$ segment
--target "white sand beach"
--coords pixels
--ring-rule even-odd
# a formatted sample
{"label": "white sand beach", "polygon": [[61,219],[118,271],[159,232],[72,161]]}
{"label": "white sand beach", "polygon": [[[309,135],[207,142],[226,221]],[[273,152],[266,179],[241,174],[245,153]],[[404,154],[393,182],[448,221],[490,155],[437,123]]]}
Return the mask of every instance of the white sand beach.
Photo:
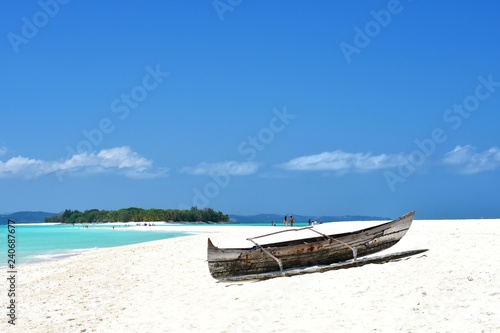
{"label": "white sand beach", "polygon": [[[210,275],[206,261],[207,237],[211,237],[215,245],[232,242],[275,230],[279,227],[198,226],[197,232],[211,231],[196,235],[95,251],[79,256],[49,262],[18,266],[16,296],[18,318],[15,326],[8,324],[8,317],[4,315],[0,325],[0,332],[260,332],[500,332],[500,219],[494,220],[463,220],[415,221],[406,236],[388,252],[427,248],[428,252],[395,262],[291,277],[277,278],[259,282],[217,283]],[[367,223],[348,222],[327,225],[340,231],[365,227]],[[2,305],[5,314],[7,282],[5,271],[2,278]]]}

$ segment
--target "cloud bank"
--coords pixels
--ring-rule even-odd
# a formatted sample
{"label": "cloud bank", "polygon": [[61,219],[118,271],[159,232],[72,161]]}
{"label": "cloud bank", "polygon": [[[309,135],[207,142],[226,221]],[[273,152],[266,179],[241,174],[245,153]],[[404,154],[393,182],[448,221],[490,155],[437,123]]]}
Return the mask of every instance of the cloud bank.
{"label": "cloud bank", "polygon": [[443,163],[449,165],[457,167],[459,172],[465,174],[475,174],[481,172],[493,170],[500,167],[500,149],[496,147],[492,147],[484,152],[477,152],[477,148],[471,145],[467,145],[465,146],[457,146],[451,151],[445,154],[443,159]]}
{"label": "cloud bank", "polygon": [[0,160],[0,178],[18,178],[31,179],[54,173],[59,175],[80,174],[90,174],[109,173],[121,175],[130,178],[151,178],[165,176],[169,170],[153,167],[153,162],[141,156],[137,153],[133,151],[127,146],[123,146],[90,153],[84,152],[76,154],[64,160],[50,161],[29,158],[21,156],[13,157],[4,162]]}
{"label": "cloud bank", "polygon": [[252,174],[256,173],[259,168],[259,163],[251,161],[247,162],[227,161],[223,162],[211,163],[203,162],[194,167],[186,167],[181,169],[179,172],[194,175],[208,175],[227,174],[233,176],[243,176]]}
{"label": "cloud bank", "polygon": [[387,155],[388,154],[373,155],[370,153],[352,153],[344,152],[340,150],[330,152],[324,152],[319,154],[303,156],[295,158],[278,166],[284,169],[296,171],[328,171],[347,172],[352,171],[365,172],[375,170],[397,167],[405,160],[403,154]]}

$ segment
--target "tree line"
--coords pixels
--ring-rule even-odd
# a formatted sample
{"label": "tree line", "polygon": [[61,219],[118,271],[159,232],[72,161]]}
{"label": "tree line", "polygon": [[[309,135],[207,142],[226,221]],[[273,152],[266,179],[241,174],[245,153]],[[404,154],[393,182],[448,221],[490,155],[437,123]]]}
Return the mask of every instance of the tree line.
{"label": "tree line", "polygon": [[168,209],[145,209],[133,207],[121,209],[114,211],[93,209],[82,211],[68,209],[56,216],[45,218],[45,222],[70,223],[116,222],[132,222],[162,221],[183,222],[213,222],[217,223],[229,221],[229,216],[219,211],[216,211],[210,208],[199,209],[195,206],[188,210]]}

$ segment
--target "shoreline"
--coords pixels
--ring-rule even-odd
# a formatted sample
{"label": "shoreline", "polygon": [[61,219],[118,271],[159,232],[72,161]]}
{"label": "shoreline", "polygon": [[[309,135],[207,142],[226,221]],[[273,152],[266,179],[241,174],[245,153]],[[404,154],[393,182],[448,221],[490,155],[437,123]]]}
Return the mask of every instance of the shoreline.
{"label": "shoreline", "polygon": [[[166,222],[155,222],[159,224],[153,226],[135,225],[145,222],[111,222],[107,223],[93,224],[95,227],[102,228],[107,226],[112,227],[117,227],[113,231],[168,232],[181,232],[187,235],[177,236],[182,238],[194,235],[207,235],[207,239],[215,234],[232,235],[236,237],[224,237],[220,239],[214,238],[214,245],[221,247],[242,247],[253,246],[253,244],[246,240],[245,231],[248,236],[253,237],[282,230],[292,230],[296,231],[303,228],[302,226],[292,228],[280,225],[270,226],[255,225],[255,226],[232,224],[178,224]],[[58,261],[68,257],[78,256],[98,250],[103,249],[111,249],[158,241],[154,240],[125,245],[92,247],[93,248],[86,248],[62,249],[38,254],[43,258],[20,264],[18,264],[24,266],[44,262]],[[348,232],[365,228],[384,223],[386,221],[355,221],[337,222],[333,221],[314,226],[316,230],[326,233],[339,233]],[[463,223],[474,223],[478,221],[497,221],[500,227],[500,219],[475,219],[447,220],[415,220],[414,223],[454,223],[458,222]],[[63,223],[41,223],[40,226],[63,225],[72,225]],[[301,238],[309,235],[302,231],[296,233],[295,238]],[[0,269],[8,267],[6,262],[0,265]],[[282,238],[286,240],[289,233],[285,233]],[[39,224],[22,224],[28,226],[37,225]],[[76,224],[83,228],[86,224]],[[270,241],[263,241],[262,244],[270,242]]]}
{"label": "shoreline", "polygon": [[[144,224],[173,225],[196,225],[219,226],[224,226],[228,225],[235,226],[252,226],[248,224],[255,223],[257,224],[264,223],[270,224],[270,221],[239,222],[221,222],[201,221],[191,222],[183,221],[185,222],[163,221],[131,221],[127,222],[94,222],[76,223],[50,222],[19,222],[14,225],[19,226],[39,226],[62,225],[97,225],[101,226],[108,225],[129,225]],[[432,219],[417,219],[414,221],[430,221],[443,222],[450,221],[448,222],[459,221],[492,221],[500,220],[500,217],[496,218],[458,218],[454,219],[450,218]],[[325,221],[321,224],[340,223],[378,223],[380,224],[391,220],[350,220],[348,221]],[[283,226],[281,221],[276,222],[276,226]],[[296,223],[305,223],[305,221],[296,221]],[[258,226],[268,226],[266,225],[255,225]],[[8,224],[0,224],[5,226]]]}
{"label": "shoreline", "polygon": [[[96,225],[86,228],[82,224],[74,225],[46,224],[37,225],[25,224],[21,227],[16,226],[14,237],[15,253],[15,265],[19,267],[40,262],[56,261],[67,257],[76,256],[99,249],[108,249],[126,245],[135,244],[162,239],[182,236],[192,234],[174,229],[156,229],[157,233],[143,231],[153,231],[148,229],[154,227],[136,227],[131,224]],[[9,264],[8,260],[1,260],[0,269],[5,269]],[[2,238],[7,236],[5,228],[0,234]],[[128,234],[115,233],[115,231],[128,231]]]}
{"label": "shoreline", "polygon": [[492,332],[500,329],[500,292],[498,288],[500,268],[493,256],[500,252],[500,219],[444,222],[440,220],[416,220],[401,241],[387,251],[394,252],[428,247],[428,252],[400,261],[291,277],[280,277],[258,282],[219,283],[210,276],[206,259],[207,237],[211,238],[215,243],[236,242],[277,227],[233,227],[213,226],[210,233],[201,234],[96,250],[81,256],[23,266],[18,268],[18,317],[16,326],[7,325],[7,317],[0,324],[0,330],[7,332],[27,331],[42,332],[70,331],[75,332],[107,332],[116,331],[139,332],[284,332],[337,331],[426,332],[430,331],[453,332]]}

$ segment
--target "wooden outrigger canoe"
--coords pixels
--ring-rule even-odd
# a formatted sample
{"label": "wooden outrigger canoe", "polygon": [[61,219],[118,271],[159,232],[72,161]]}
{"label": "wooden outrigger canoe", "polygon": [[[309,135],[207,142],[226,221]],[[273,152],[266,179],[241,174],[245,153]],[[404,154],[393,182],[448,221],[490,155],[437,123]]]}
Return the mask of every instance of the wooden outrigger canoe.
{"label": "wooden outrigger canoe", "polygon": [[[306,227],[301,229],[309,229],[319,235],[314,237],[283,241],[267,244],[258,244],[255,239],[279,233],[284,231],[247,239],[256,245],[246,248],[220,248],[213,245],[212,241],[208,238],[208,264],[211,275],[217,280],[231,280],[231,278],[249,275],[253,276],[264,273],[283,273],[284,270],[321,265],[328,265],[362,257],[387,249],[397,243],[406,233],[410,227],[414,217],[414,210],[395,220],[371,227],[356,231],[329,235],[321,233],[312,227]],[[287,229],[291,231],[300,229]]]}

